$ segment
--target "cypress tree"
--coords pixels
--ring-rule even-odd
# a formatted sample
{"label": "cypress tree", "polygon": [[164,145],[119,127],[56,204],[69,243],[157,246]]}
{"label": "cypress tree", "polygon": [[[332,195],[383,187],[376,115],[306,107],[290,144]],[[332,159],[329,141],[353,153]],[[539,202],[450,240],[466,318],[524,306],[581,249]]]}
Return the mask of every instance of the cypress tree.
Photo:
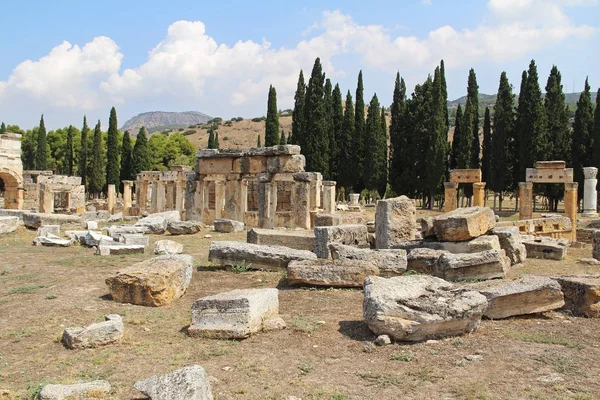
{"label": "cypress tree", "polygon": [[287,143],[287,141],[285,133],[283,129],[282,128],[281,135],[279,141],[279,145],[286,145]]}
{"label": "cypress tree", "polygon": [[120,173],[120,169],[118,145],[118,138],[117,140],[118,133],[116,109],[112,106],[110,113],[107,140],[107,154],[106,177],[106,185],[113,184],[118,188],[120,185],[119,179]]}
{"label": "cypress tree", "polygon": [[299,75],[295,97],[294,109],[292,115],[292,127],[291,136],[287,143],[303,146],[304,144],[303,137],[304,113],[305,115],[304,105],[305,101],[306,87],[302,69]]}
{"label": "cypress tree", "polygon": [[81,138],[79,156],[79,175],[82,179],[82,185],[85,186],[87,185],[88,168],[88,138],[89,128],[87,124],[86,116],[84,116],[83,122],[83,126],[81,132]]}
{"label": "cypress tree", "polygon": [[355,100],[355,138],[353,147],[354,151],[353,163],[357,186],[355,189],[360,192],[364,186],[363,185],[364,162],[365,158],[365,117],[364,113],[365,111],[364,94],[362,70],[359,72]]}
{"label": "cypress tree", "polygon": [[468,164],[468,168],[477,169],[481,166],[480,154],[481,150],[479,135],[479,118],[478,95],[478,86],[475,73],[472,68],[469,72],[467,92],[467,102],[465,108],[465,112],[464,116],[465,120],[464,128],[467,132],[466,134],[469,138],[471,146],[469,152],[470,156],[470,160]]}
{"label": "cypress tree", "polygon": [[214,147],[215,149],[219,149],[220,148],[219,141],[219,137],[218,130],[215,134]]}
{"label": "cypress tree", "polygon": [[215,147],[215,146],[214,125],[211,125],[209,129],[209,135],[207,148],[210,149],[214,149]]}
{"label": "cypress tree", "polygon": [[333,115],[332,84],[329,78],[325,80],[323,101],[325,108],[325,117],[324,122],[325,138],[328,148],[327,154],[324,155],[324,162],[326,166],[326,170],[323,175],[324,179],[332,180],[331,172],[330,168],[332,163],[331,159],[332,145],[335,147],[335,142],[332,119]]}
{"label": "cypress tree", "polygon": [[443,58],[440,62],[440,88],[444,111],[444,117],[447,131],[450,128],[449,115],[447,104],[448,103],[447,84],[445,76],[445,66]]}
{"label": "cypress tree", "polygon": [[332,135],[330,136],[329,151],[329,161],[330,179],[337,181],[339,173],[340,164],[339,163],[339,156],[341,141],[344,140],[342,130],[344,114],[341,91],[339,85],[336,84],[332,94],[331,121],[332,129]]}
{"label": "cypress tree", "polygon": [[525,179],[525,172],[526,168],[530,168],[534,166],[526,164],[526,160],[521,160],[521,152],[523,151],[521,143],[524,139],[522,137],[522,127],[527,107],[526,92],[528,78],[527,71],[523,71],[522,74],[519,93],[514,127],[512,131],[512,140],[509,140],[510,146],[510,163],[513,167],[513,174],[511,188],[515,192],[519,190],[518,185],[521,182]]}
{"label": "cypress tree", "polygon": [[132,168],[133,172],[132,176],[134,177],[138,174],[143,171],[148,171],[152,169],[152,162],[151,157],[150,150],[148,146],[148,140],[145,127],[141,127],[136,138],[136,141],[134,145],[132,156]]}
{"label": "cypress tree", "polygon": [[277,145],[279,141],[279,118],[277,106],[277,102],[276,91],[274,87],[270,85],[268,97],[267,112],[265,127],[265,147],[269,147]]}
{"label": "cypress tree", "polygon": [[355,177],[351,167],[353,160],[353,141],[355,136],[354,127],[355,121],[353,99],[349,90],[346,97],[342,127],[341,138],[338,144],[339,145],[338,154],[338,164],[339,166],[337,182],[340,187],[343,187],[346,194],[350,193],[350,189],[355,182]]}
{"label": "cypress tree", "polygon": [[291,141],[291,132],[292,131],[288,132],[287,139],[287,144],[294,144]]}
{"label": "cypress tree", "polygon": [[462,127],[463,123],[463,115],[462,106],[459,104],[456,111],[455,120],[455,126],[453,135],[453,139],[451,148],[450,165],[450,169],[456,169],[460,167],[458,167],[459,159],[462,160],[459,154],[462,149],[461,140],[464,140],[463,136],[464,134]]}
{"label": "cypress tree", "polygon": [[326,110],[324,98],[324,80],[325,78],[320,61],[319,57],[315,61],[307,89],[305,100],[305,115],[304,120],[305,148],[303,148],[303,152],[306,158],[306,169],[309,171],[320,171],[324,176],[328,176],[328,163],[327,158],[329,143],[326,128]]}
{"label": "cypress tree", "polygon": [[262,147],[261,142],[261,137],[259,133],[257,136],[257,148],[258,148]]}
{"label": "cypress tree", "polygon": [[37,146],[35,164],[35,168],[38,170],[45,170],[47,167],[48,150],[46,140],[46,131],[44,122],[43,113],[40,120],[38,133],[37,138]]}
{"label": "cypress tree", "polygon": [[592,156],[591,165],[597,168],[600,168],[600,87],[597,92],[596,99],[596,103],[594,115],[594,127],[592,137],[592,143],[593,141],[592,150]]}
{"label": "cypress tree", "polygon": [[489,107],[486,107],[485,110],[483,128],[483,136],[482,157],[481,164],[482,174],[482,178],[483,182],[491,182],[492,160],[492,140],[491,123],[490,112]]}
{"label": "cypress tree", "polygon": [[593,107],[588,79],[586,78],[584,90],[581,94],[577,104],[573,126],[572,147],[572,164],[574,171],[574,181],[579,183],[579,200],[583,197],[584,176],[583,172],[583,168],[592,165],[592,158],[591,151],[593,146],[592,137],[594,118]]}
{"label": "cypress tree", "polygon": [[7,130],[6,126],[4,122],[3,121],[0,125],[0,134],[3,134],[7,132]]}
{"label": "cypress tree", "polygon": [[122,141],[121,154],[120,180],[134,180],[135,178],[133,168],[133,150],[129,131],[125,131]]}
{"label": "cypress tree", "polygon": [[397,72],[393,94],[393,100],[390,112],[391,118],[389,133],[390,139],[390,157],[389,180],[393,191],[397,194],[404,194],[404,189],[403,181],[401,178],[408,166],[406,164],[407,156],[406,152],[407,148],[407,139],[408,133],[406,129],[406,86],[404,81]]}
{"label": "cypress tree", "polygon": [[73,176],[74,153],[73,152],[73,138],[74,126],[70,125],[67,131],[66,145],[65,158],[66,167],[65,171],[68,176]]}
{"label": "cypress tree", "polygon": [[99,194],[103,189],[105,182],[105,175],[102,148],[102,135],[100,122],[99,120],[95,127],[94,133],[91,166],[89,177],[89,192],[95,195]]}
{"label": "cypress tree", "polygon": [[376,94],[374,94],[370,102],[367,113],[367,117],[365,127],[365,159],[363,181],[364,187],[373,192],[377,190],[382,198],[385,193],[387,164],[387,141],[383,133],[383,128],[381,122],[380,105]]}
{"label": "cypress tree", "polygon": [[514,96],[512,92],[512,88],[507,78],[506,72],[502,72],[500,79],[496,102],[494,109],[493,124],[492,147],[492,165],[490,177],[490,188],[499,195],[499,206],[501,211],[503,198],[503,192],[511,187],[512,176],[512,171],[516,166],[511,163],[513,152],[511,142],[513,136],[514,126]]}
{"label": "cypress tree", "polygon": [[380,134],[379,147],[378,149],[384,162],[383,163],[383,175],[379,183],[378,190],[380,197],[384,197],[387,190],[387,186],[389,174],[389,153],[388,138],[389,140],[388,131],[388,125],[385,112],[385,108],[383,105],[381,109]]}

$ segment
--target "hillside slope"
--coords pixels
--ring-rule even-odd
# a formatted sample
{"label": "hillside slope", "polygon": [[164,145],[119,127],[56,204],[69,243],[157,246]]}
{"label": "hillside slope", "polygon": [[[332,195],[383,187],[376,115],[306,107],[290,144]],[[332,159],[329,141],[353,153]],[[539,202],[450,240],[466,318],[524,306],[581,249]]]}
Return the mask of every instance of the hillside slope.
{"label": "hillside slope", "polygon": [[170,129],[186,128],[192,125],[203,124],[213,118],[201,112],[194,111],[180,112],[169,112],[155,111],[153,112],[147,112],[139,114],[126,121],[121,129],[122,131],[129,130],[131,135],[136,135],[143,125],[149,133]]}

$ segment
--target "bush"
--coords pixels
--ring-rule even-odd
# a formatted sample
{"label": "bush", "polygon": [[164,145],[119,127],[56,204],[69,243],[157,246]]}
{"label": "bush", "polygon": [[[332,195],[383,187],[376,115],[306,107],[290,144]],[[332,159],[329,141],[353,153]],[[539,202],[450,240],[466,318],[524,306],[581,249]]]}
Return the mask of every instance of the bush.
{"label": "bush", "polygon": [[232,126],[232,122],[230,121],[228,121],[223,125],[228,126]]}
{"label": "bush", "polygon": [[188,130],[184,132],[183,133],[184,136],[192,135],[192,134],[196,133],[196,131],[192,129]]}
{"label": "bush", "polygon": [[178,131],[183,132],[184,130],[184,128],[179,128]]}
{"label": "bush", "polygon": [[234,119],[237,121],[237,122],[242,121],[245,119],[242,117],[238,117]]}
{"label": "bush", "polygon": [[260,122],[266,120],[266,117],[264,116],[260,117],[258,117],[252,118],[252,122]]}
{"label": "bush", "polygon": [[229,137],[228,136],[224,136],[222,140],[225,141],[229,140]]}

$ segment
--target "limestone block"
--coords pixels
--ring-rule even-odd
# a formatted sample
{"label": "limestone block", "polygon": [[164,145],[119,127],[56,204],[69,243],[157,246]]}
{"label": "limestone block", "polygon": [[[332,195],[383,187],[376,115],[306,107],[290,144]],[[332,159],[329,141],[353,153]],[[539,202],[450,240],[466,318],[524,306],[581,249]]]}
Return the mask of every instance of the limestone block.
{"label": "limestone block", "polygon": [[574,315],[583,316],[591,318],[600,318],[600,275],[584,275],[582,276],[561,276],[555,278],[561,286],[564,295],[565,303],[565,309],[571,310]]}
{"label": "limestone block", "polygon": [[481,280],[499,278],[504,278],[507,270],[510,266],[510,261],[506,256],[503,250],[488,250],[483,252],[468,254],[454,254],[448,253],[441,255],[434,267],[433,274],[438,277],[451,281],[472,280]]}
{"label": "limestone block", "polygon": [[112,237],[120,241],[121,235],[126,234],[146,234],[149,230],[147,226],[123,225],[120,226],[112,226],[107,229],[107,234]]}
{"label": "limestone block", "polygon": [[538,259],[563,260],[566,258],[568,245],[568,241],[561,239],[555,239],[543,237],[539,237],[535,238],[525,238],[522,242],[526,249],[527,255],[530,258]]}
{"label": "limestone block", "polygon": [[344,213],[342,214],[341,215],[341,224],[344,225],[365,225],[366,221],[364,217],[359,214],[355,213]]}
{"label": "limestone block", "polygon": [[29,212],[23,214],[23,221],[25,226],[30,229],[36,229],[43,225],[58,225],[81,224],[81,217],[77,215],[54,214],[42,213],[33,213]]}
{"label": "limestone block", "polygon": [[238,221],[234,220],[217,218],[214,222],[214,228],[216,232],[227,233],[238,232],[243,231],[245,226],[243,222]]}
{"label": "limestone block", "polygon": [[109,382],[104,380],[97,380],[95,381],[78,383],[69,385],[49,384],[43,387],[38,396],[39,400],[71,400],[97,398],[105,398],[111,392],[111,386]]}
{"label": "limestone block", "polygon": [[565,304],[560,285],[554,280],[546,277],[530,276],[526,276],[517,280],[496,280],[478,283],[470,287],[478,291],[488,299],[488,307],[483,316],[492,319],[498,319],[507,318],[513,316],[545,312],[560,308]]}
{"label": "limestone block", "polygon": [[169,222],[167,226],[168,232],[172,235],[186,235],[198,233],[203,226],[203,224],[199,222],[195,221],[177,221],[175,222]]}
{"label": "limestone block", "polygon": [[435,266],[442,254],[448,253],[447,251],[441,250],[436,250],[428,248],[415,248],[408,250],[407,256],[407,269],[413,271],[426,274],[432,274]]}
{"label": "limestone block", "polygon": [[85,236],[85,244],[89,247],[99,246],[101,242],[105,242],[108,244],[112,244],[111,242],[115,242],[114,244],[118,244],[115,241],[113,237],[109,236],[103,235],[100,233],[92,231],[88,231],[88,232]]}
{"label": "limestone block", "polygon": [[164,255],[137,263],[118,271],[115,276],[106,279],[106,283],[109,287],[113,300],[118,302],[149,306],[164,306],[182,296],[191,282],[193,267],[193,258],[188,255]]}
{"label": "limestone block", "polygon": [[104,244],[107,242],[102,242],[97,248],[95,255],[105,256],[118,255],[145,254],[145,246],[141,245],[129,245],[121,243],[115,242],[112,244]]}
{"label": "limestone block", "polygon": [[42,225],[37,229],[38,235],[39,236],[46,236],[49,234],[55,235],[59,235],[60,233],[60,225]]}
{"label": "limestone block", "polygon": [[155,243],[154,247],[153,252],[158,255],[181,254],[183,251],[183,244],[170,240],[160,240]]}
{"label": "limestone block", "polygon": [[376,335],[385,334],[398,341],[419,341],[457,335],[470,332],[476,329],[487,306],[487,299],[478,292],[454,285],[439,278],[423,275],[386,278],[371,276],[366,278],[364,288],[363,317],[368,326]]}
{"label": "limestone block", "polygon": [[239,289],[200,298],[193,303],[191,310],[192,321],[187,333],[192,336],[226,339],[242,339],[262,330],[264,321],[279,317],[279,311],[278,290],[274,288],[264,288],[260,289]]}
{"label": "limestone block", "polygon": [[297,230],[265,229],[253,228],[247,231],[247,243],[271,246],[284,246],[295,249],[313,251],[315,242],[315,235],[313,231]]}
{"label": "limestone block", "polygon": [[155,214],[151,214],[146,217],[139,219],[135,225],[140,226],[147,227],[148,233],[157,234],[163,234],[166,230],[168,223],[165,217]]}
{"label": "limestone block", "polygon": [[433,222],[436,235],[439,240],[456,242],[457,241],[463,241],[473,239],[483,235],[495,227],[496,223],[494,213],[490,208],[484,207],[469,207],[467,208],[460,208],[445,214],[435,217]]}
{"label": "limestone block", "polygon": [[329,245],[335,243],[354,246],[364,248],[369,248],[368,233],[366,225],[338,225],[340,226],[324,227],[314,227],[315,241],[314,251],[319,258],[329,258]]}
{"label": "limestone block", "polygon": [[416,219],[416,204],[414,199],[410,199],[404,195],[399,197],[383,200],[378,200],[377,205],[375,218],[376,232],[376,247],[379,249],[388,249],[398,242],[415,239]]}
{"label": "limestone block", "polygon": [[292,261],[288,264],[287,271],[287,280],[290,285],[302,284],[318,286],[339,287],[362,287],[365,277],[371,275],[379,275],[379,270],[375,265],[368,261],[344,259],[331,260],[325,259],[313,259],[315,260],[297,261]]}
{"label": "limestone block", "polygon": [[0,217],[0,234],[4,234],[16,231],[16,230],[20,223],[20,219],[17,217],[9,216],[5,216],[7,217]]}
{"label": "limestone block", "polygon": [[125,244],[128,245],[141,245],[145,247],[146,249],[149,245],[149,237],[142,234],[123,234],[120,238],[120,242]]}
{"label": "limestone block", "polygon": [[251,264],[253,268],[262,269],[286,269],[290,261],[295,260],[302,260],[315,259],[316,255],[312,252],[304,250],[297,250],[282,246],[269,246],[231,241],[214,241],[210,243],[208,260],[219,263],[222,265],[236,265],[243,262]]}
{"label": "limestone block", "polygon": [[96,221],[87,221],[86,224],[86,229],[91,230],[97,230],[98,228],[98,222]]}
{"label": "limestone block", "polygon": [[123,337],[124,331],[123,322],[121,316],[115,314],[105,315],[105,321],[84,327],[65,328],[62,337],[62,341],[67,348],[72,349],[77,349],[95,347],[115,342]]}
{"label": "limestone block", "polygon": [[342,218],[340,214],[316,214],[314,220],[314,226],[334,226],[342,224]]}
{"label": "limestone block", "polygon": [[490,232],[494,235],[498,237],[500,246],[505,252],[511,261],[511,265],[515,265],[524,262],[527,256],[527,251],[521,240],[521,236],[517,227],[496,227]]}
{"label": "limestone block", "polygon": [[93,210],[95,211],[87,211],[83,213],[82,212],[81,218],[83,222],[94,221],[103,221],[108,220],[111,216],[111,214],[106,210],[97,211]]}
{"label": "limestone block", "polygon": [[417,225],[419,226],[422,237],[423,238],[434,238],[436,237],[435,230],[433,224],[433,217],[422,217],[417,220]]}
{"label": "limestone block", "polygon": [[592,246],[593,244],[592,253],[594,259],[600,260],[600,230],[594,230],[592,233]]}
{"label": "limestone block", "polygon": [[134,384],[134,388],[153,400],[172,400],[176,399],[195,400],[212,400],[213,398],[210,381],[203,367],[199,365],[193,365],[166,374],[153,376],[144,380],[138,381]]}
{"label": "limestone block", "polygon": [[41,245],[50,247],[54,246],[59,247],[68,247],[72,245],[74,241],[61,238],[55,235],[49,233],[45,236],[39,236],[33,239],[33,244],[37,246]]}
{"label": "limestone block", "polygon": [[386,249],[380,250],[362,249],[350,246],[339,244],[330,244],[329,249],[334,260],[341,259],[368,261],[378,268],[381,276],[394,276],[403,274],[407,268],[407,254],[406,250]]}
{"label": "limestone block", "polygon": [[72,240],[72,241],[85,245],[85,237],[88,233],[90,231],[86,230],[69,230],[64,232],[64,235]]}

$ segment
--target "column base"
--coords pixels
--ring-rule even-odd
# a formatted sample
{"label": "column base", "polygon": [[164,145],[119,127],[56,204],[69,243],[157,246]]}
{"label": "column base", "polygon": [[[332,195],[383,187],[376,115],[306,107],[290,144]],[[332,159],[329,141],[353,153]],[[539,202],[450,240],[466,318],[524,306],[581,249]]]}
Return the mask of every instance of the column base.
{"label": "column base", "polygon": [[598,215],[599,214],[595,211],[589,210],[584,210],[582,214],[583,217],[597,217]]}

